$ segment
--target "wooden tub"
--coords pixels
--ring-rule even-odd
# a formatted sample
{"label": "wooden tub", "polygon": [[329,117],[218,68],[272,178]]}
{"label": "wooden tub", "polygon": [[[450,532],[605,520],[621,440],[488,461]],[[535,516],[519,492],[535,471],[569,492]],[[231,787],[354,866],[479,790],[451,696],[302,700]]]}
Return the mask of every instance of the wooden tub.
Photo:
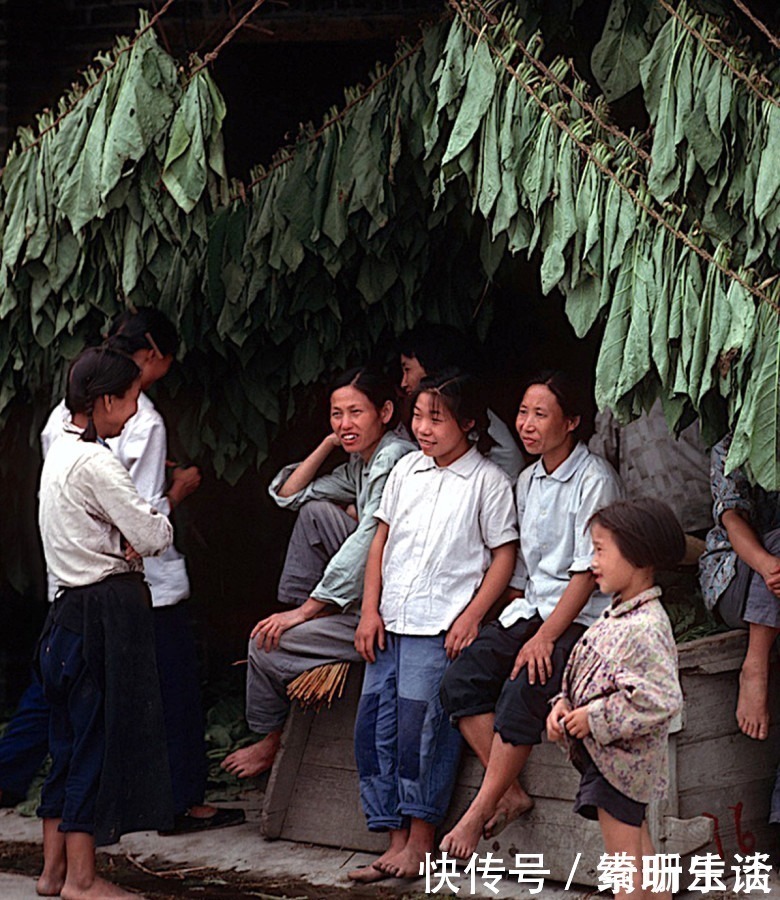
{"label": "wooden tub", "polygon": [[[746,633],[735,631],[679,645],[679,669],[686,704],[680,721],[674,723],[670,740],[670,789],[668,799],[649,808],[648,820],[658,853],[720,853],[726,860],[727,875],[735,853],[776,852],[776,835],[766,823],[775,770],[780,754],[780,696],[773,696],[773,724],[768,741],[756,742],[739,733],[734,716],[739,671],[746,647]],[[262,820],[263,836],[371,852],[385,850],[386,836],[367,832],[359,800],[353,749],[353,727],[363,668],[353,663],[344,696],[331,707],[314,714],[295,707],[287,723],[266,792]],[[603,851],[599,826],[570,812],[580,777],[557,746],[544,743],[534,750],[521,781],[537,803],[531,813],[509,826],[492,841],[483,841],[477,849],[481,856],[490,849],[508,868],[514,865],[514,853],[542,853],[551,880],[568,882],[578,852],[582,854],[572,880],[578,884],[597,885],[597,864]],[[464,755],[445,830],[463,813],[479,787],[483,769],[470,752]],[[683,884],[689,884],[687,859],[683,859]]]}

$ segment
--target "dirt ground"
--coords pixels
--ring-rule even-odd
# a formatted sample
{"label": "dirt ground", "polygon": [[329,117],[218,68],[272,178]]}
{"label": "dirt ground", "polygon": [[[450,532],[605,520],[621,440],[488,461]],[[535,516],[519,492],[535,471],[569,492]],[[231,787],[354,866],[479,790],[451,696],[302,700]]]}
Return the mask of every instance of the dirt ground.
{"label": "dirt ground", "polygon": [[[149,859],[143,865],[126,855],[107,856],[100,854],[98,867],[101,875],[129,890],[136,891],[148,900],[180,900],[184,898],[203,900],[237,900],[241,898],[262,898],[266,900],[374,900],[400,900],[397,892],[384,890],[379,886],[366,891],[308,884],[300,880],[250,877],[203,867],[191,868],[175,868],[169,861]],[[41,847],[39,843],[4,841],[0,843],[0,871],[35,877],[39,873],[41,864]],[[413,897],[412,893],[401,897]]]}

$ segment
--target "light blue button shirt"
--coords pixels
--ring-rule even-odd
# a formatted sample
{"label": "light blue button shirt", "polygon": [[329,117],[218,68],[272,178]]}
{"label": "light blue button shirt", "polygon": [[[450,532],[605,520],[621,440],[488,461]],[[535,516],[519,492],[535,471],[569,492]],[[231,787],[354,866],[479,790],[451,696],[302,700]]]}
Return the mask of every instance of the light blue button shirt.
{"label": "light blue button shirt", "polygon": [[281,497],[278,492],[297,465],[285,466],[269,485],[269,493],[279,507],[296,510],[309,500],[324,500],[343,505],[354,503],[357,509],[358,527],[344,542],[328,564],[321,580],[311,593],[311,597],[324,602],[333,603],[343,608],[359,601],[362,596],[363,582],[367,555],[377,524],[374,514],[379,506],[387,477],[399,459],[415,448],[392,431],[383,436],[369,461],[364,462],[358,454],[351,454],[348,462],[339,466],[330,474],[318,477],[299,492],[288,497]]}
{"label": "light blue button shirt", "polygon": [[[530,618],[537,613],[545,620],[550,616],[573,574],[589,570],[593,554],[591,535],[587,523],[593,513],[624,496],[622,482],[612,466],[602,458],[590,452],[583,443],[578,443],[568,458],[550,474],[546,472],[541,459],[524,470],[517,479],[516,496],[520,536],[520,549],[516,568],[511,583],[512,587],[524,591],[524,596],[515,600],[505,609],[500,618],[500,623],[507,628],[522,618]],[[610,598],[596,590],[574,621],[587,626],[592,625],[609,603]]]}

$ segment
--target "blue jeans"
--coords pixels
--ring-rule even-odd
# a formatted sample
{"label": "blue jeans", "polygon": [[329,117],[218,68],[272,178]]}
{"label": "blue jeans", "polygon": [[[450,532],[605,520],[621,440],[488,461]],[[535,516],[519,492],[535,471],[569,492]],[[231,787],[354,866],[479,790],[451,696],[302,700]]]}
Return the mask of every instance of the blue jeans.
{"label": "blue jeans", "polygon": [[433,636],[410,636],[387,633],[385,651],[377,651],[375,663],[366,665],[365,676],[355,727],[355,752],[360,781],[360,791],[369,831],[397,830],[407,826],[410,817],[437,825],[445,818],[455,781],[462,743],[459,732],[451,727],[439,699],[440,682],[449,664],[444,647],[444,634]]}

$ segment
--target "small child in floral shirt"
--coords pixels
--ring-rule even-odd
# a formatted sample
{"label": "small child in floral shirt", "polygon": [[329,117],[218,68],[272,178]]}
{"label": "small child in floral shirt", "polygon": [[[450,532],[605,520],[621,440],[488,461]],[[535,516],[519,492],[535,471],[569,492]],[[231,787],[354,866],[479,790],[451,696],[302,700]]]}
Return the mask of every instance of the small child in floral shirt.
{"label": "small child in floral shirt", "polygon": [[[589,523],[595,550],[591,569],[602,592],[614,594],[611,607],[585,633],[572,650],[563,678],[561,695],[556,699],[547,721],[547,738],[557,742],[568,738],[572,759],[582,776],[574,811],[599,821],[607,854],[627,853],[641,872],[641,857],[655,854],[645,819],[646,806],[653,797],[664,795],[668,781],[668,732],[671,719],[683,708],[677,669],[677,654],[670,623],[660,601],[661,589],[654,585],[654,569],[671,567],[683,559],[685,535],[668,505],[651,497],[613,503],[593,515]],[[652,896],[635,883],[635,897]]]}

